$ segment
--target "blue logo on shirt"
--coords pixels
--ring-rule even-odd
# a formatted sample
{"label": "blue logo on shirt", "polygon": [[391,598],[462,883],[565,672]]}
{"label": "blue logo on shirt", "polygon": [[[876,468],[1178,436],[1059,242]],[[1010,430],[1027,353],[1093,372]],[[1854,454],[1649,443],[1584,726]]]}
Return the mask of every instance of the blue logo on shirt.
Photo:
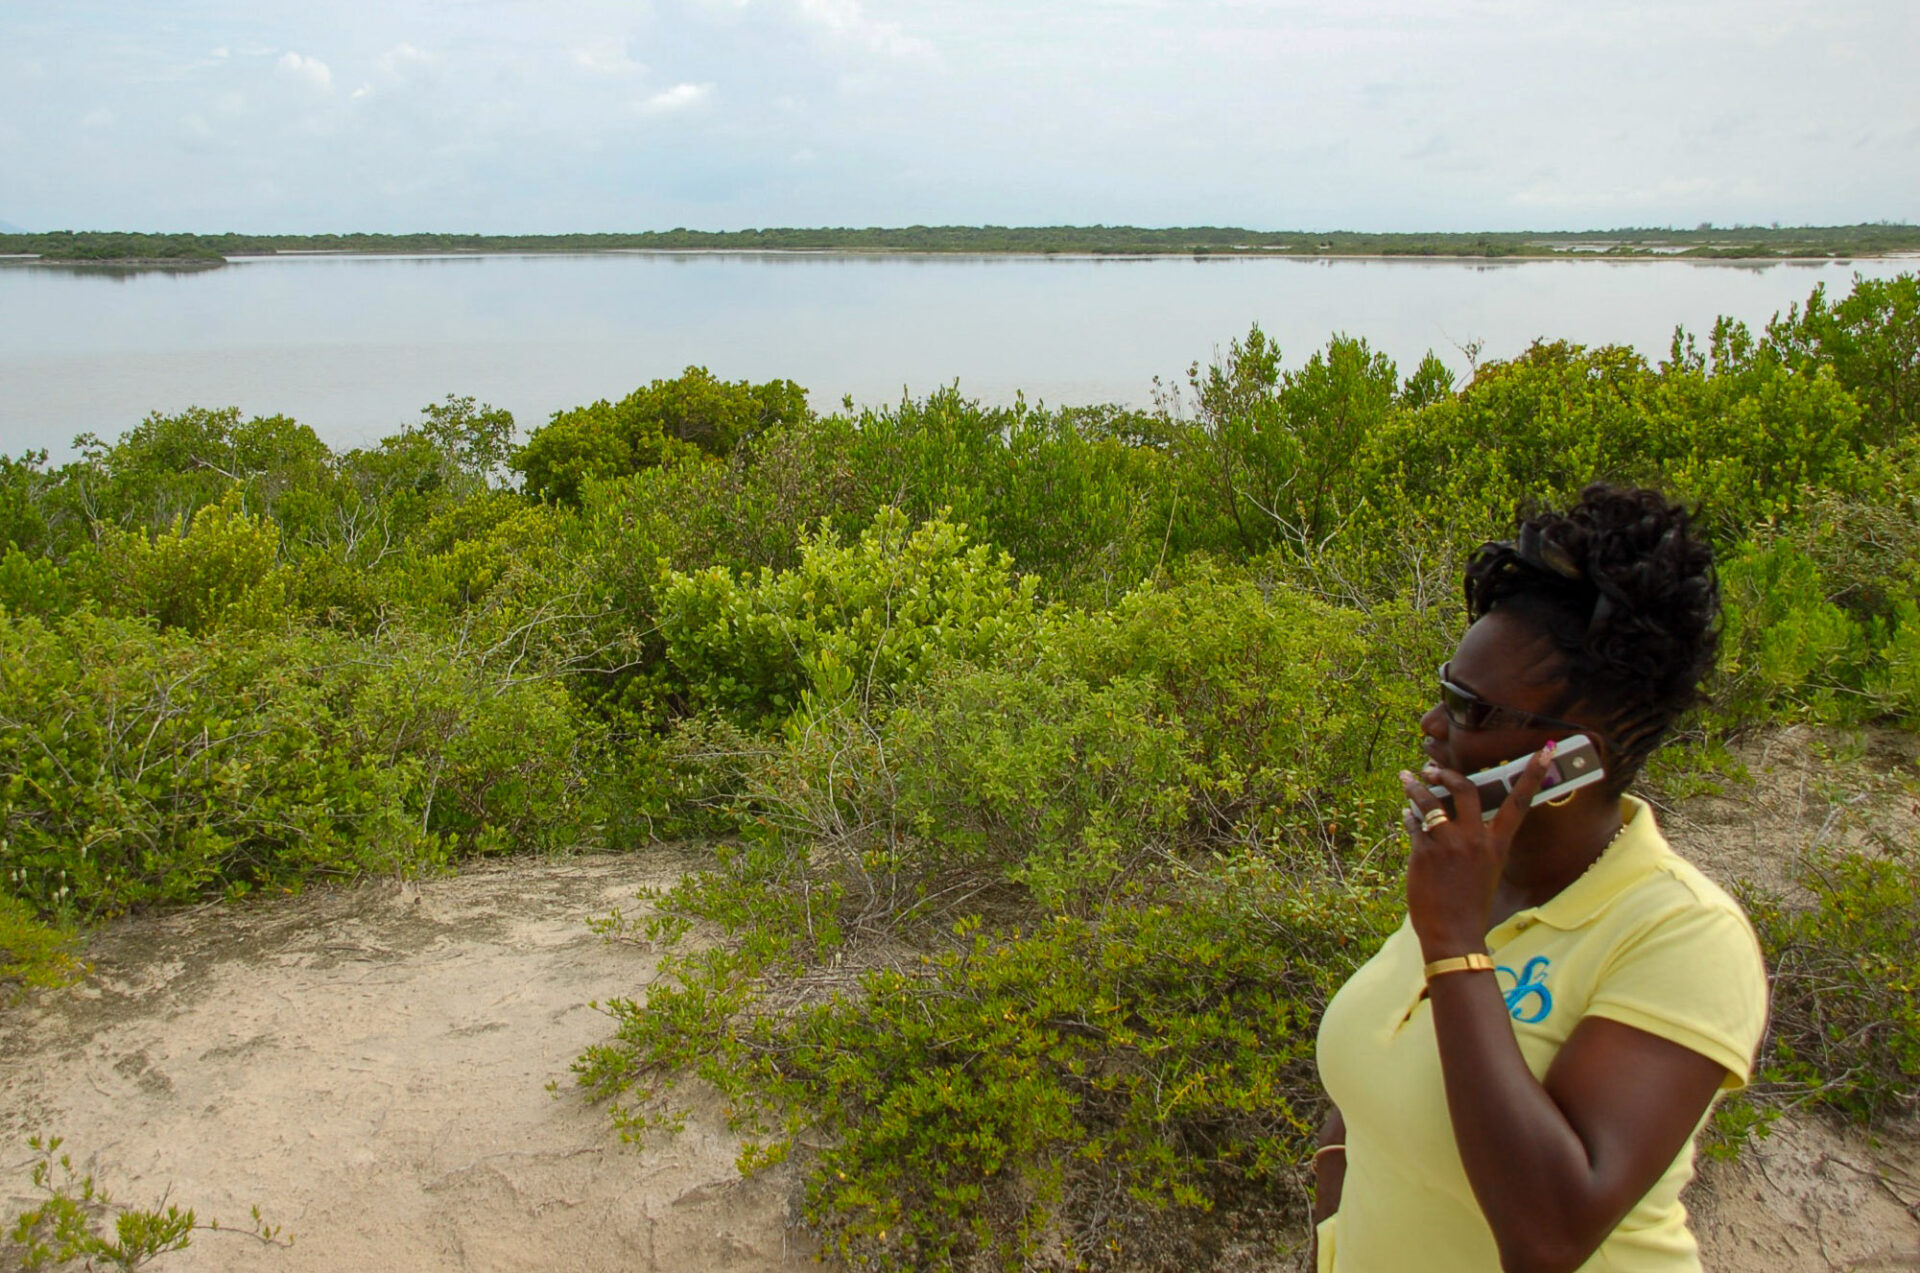
{"label": "blue logo on shirt", "polygon": [[[1553,995],[1544,982],[1550,962],[1547,956],[1531,957],[1518,975],[1507,966],[1497,966],[1496,974],[1503,974],[1514,982],[1512,987],[1502,992],[1510,1014],[1514,1019],[1526,1024],[1538,1023],[1552,1011]],[[1524,1010],[1530,999],[1535,1002],[1535,1009],[1529,1014]]]}

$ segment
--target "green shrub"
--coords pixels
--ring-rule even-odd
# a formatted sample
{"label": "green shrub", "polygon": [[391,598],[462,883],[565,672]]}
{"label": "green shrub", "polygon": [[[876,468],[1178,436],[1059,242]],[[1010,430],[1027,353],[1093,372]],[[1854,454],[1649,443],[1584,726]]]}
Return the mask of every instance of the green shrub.
{"label": "green shrub", "polygon": [[17,547],[9,546],[0,556],[0,610],[13,613],[50,617],[63,613],[74,604],[76,585],[70,575],[46,557],[30,557]]}
{"label": "green shrub", "polygon": [[850,665],[889,662],[888,653],[840,655],[805,689],[778,737],[757,749],[728,748],[722,765],[743,827],[783,843],[803,876],[831,882],[862,902],[861,922],[896,923],[909,914],[937,913],[975,890],[1019,883],[1044,910],[1090,914],[1141,871],[1195,852],[1250,852],[1314,858],[1364,852],[1400,803],[1392,776],[1411,749],[1379,745],[1390,719],[1414,720],[1430,671],[1412,685],[1382,683],[1354,616],[1282,591],[1267,592],[1243,575],[1195,565],[1186,578],[1136,590],[1110,612],[1052,619],[1029,630],[1020,642],[944,646],[933,660],[893,674],[891,698],[875,701],[852,691]]}
{"label": "green shrub", "polygon": [[224,1228],[217,1220],[201,1222],[194,1211],[170,1204],[165,1196],[152,1208],[119,1206],[90,1170],[77,1169],[58,1136],[35,1136],[27,1140],[31,1155],[27,1181],[37,1203],[13,1216],[0,1232],[0,1241],[22,1271],[78,1265],[88,1270],[103,1268],[132,1273],[157,1259],[189,1247],[195,1232],[210,1232],[249,1237],[265,1245],[291,1247],[292,1236],[282,1237],[280,1226],[265,1224],[256,1205],[250,1228]]}
{"label": "green shrub", "polygon": [[1876,454],[1872,471],[1856,490],[1818,492],[1803,518],[1790,529],[1797,545],[1817,563],[1831,600],[1862,620],[1888,617],[1901,601],[1920,595],[1920,439],[1912,445]]}
{"label": "green shrub", "polygon": [[386,588],[396,608],[402,605],[423,616],[463,614],[483,605],[510,611],[514,622],[537,615],[543,602],[577,585],[569,542],[577,521],[571,511],[530,503],[510,492],[490,491],[447,506],[426,523],[388,567]]}
{"label": "green shrub", "polygon": [[[861,975],[856,990],[828,994],[816,983],[754,978],[793,967],[738,956],[674,955],[644,1004],[612,1003],[619,1035],[575,1066],[583,1085],[615,1099],[630,1131],[673,1121],[661,1104],[680,1072],[692,1070],[721,1089],[739,1123],[758,1132],[741,1157],[745,1170],[786,1159],[803,1139],[826,1143],[807,1163],[808,1217],[856,1268],[1027,1267],[1044,1245],[1071,1266],[1105,1267],[1131,1255],[1145,1215],[1175,1223],[1237,1192],[1290,1191],[1319,1114],[1311,1057],[1314,1025],[1326,999],[1383,936],[1398,907],[1389,890],[1329,888],[1249,863],[1228,874],[1205,873],[1158,899],[1109,909],[1099,920],[1045,918],[1029,932],[991,934],[963,920],[949,949]],[[732,932],[795,932],[766,925],[763,903],[736,909]],[[719,891],[734,897],[766,881],[727,875]],[[667,915],[679,913],[685,890],[663,900]]]}
{"label": "green shrub", "polygon": [[285,575],[278,568],[279,526],[270,519],[244,513],[237,490],[193,513],[190,526],[177,516],[171,529],[149,536],[146,531],[104,527],[94,552],[69,567],[84,581],[85,590],[109,611],[151,618],[162,627],[203,633],[217,626],[262,627],[284,620]]}
{"label": "green shrub", "polygon": [[84,522],[70,481],[71,469],[48,469],[46,450],[29,451],[16,458],[0,454],[0,552],[14,547],[30,558],[62,555],[84,530]]}
{"label": "green shrub", "polygon": [[1256,325],[1204,372],[1195,362],[1187,375],[1193,418],[1183,417],[1188,404],[1178,391],[1158,393],[1169,472],[1157,485],[1174,488],[1166,513],[1170,543],[1183,551],[1202,550],[1250,557],[1280,544],[1300,548],[1317,545],[1336,532],[1364,501],[1373,476],[1366,441],[1389,427],[1399,405],[1396,367],[1360,339],[1337,335],[1297,371],[1282,370],[1280,348]]}
{"label": "green shrub", "polygon": [[658,589],[659,623],[666,667],[690,708],[717,708],[746,721],[775,724],[799,706],[806,691],[825,699],[884,696],[919,680],[941,662],[1016,650],[1036,626],[1035,581],[1014,578],[1007,556],[968,543],[965,530],[939,518],[914,529],[898,510],[884,510],[852,545],[827,532],[804,543],[799,567],[744,579],[725,569],[667,573]]}
{"label": "green shrub", "polygon": [[1630,348],[1609,346],[1592,349],[1560,341],[1536,343],[1517,359],[1481,365],[1458,397],[1391,420],[1391,433],[1367,440],[1375,478],[1362,489],[1375,499],[1399,488],[1421,512],[1445,513],[1449,498],[1468,497],[1467,507],[1496,514],[1481,522],[1482,532],[1499,529],[1521,499],[1561,505],[1594,479],[1641,480],[1659,477],[1649,464],[1649,418],[1645,398],[1653,380],[1643,359]]}
{"label": "green shrub", "polygon": [[194,407],[172,416],[153,413],[110,446],[87,434],[80,439],[82,459],[66,471],[91,519],[130,529],[163,531],[177,523],[189,524],[200,509],[235,494],[249,511],[279,518],[311,511],[316,496],[323,498],[333,485],[333,456],[312,429],[281,415],[243,420],[239,408],[209,409]]}
{"label": "green shrub", "polygon": [[1017,883],[1043,908],[1085,914],[1145,864],[1178,848],[1190,816],[1191,752],[1181,725],[1163,714],[1150,683],[1129,677],[1096,688],[1077,678],[957,667],[885,711],[869,711],[853,698],[812,701],[790,721],[779,744],[745,766],[736,801],[749,832],[792,858],[795,883],[839,889],[858,907],[847,924],[883,931],[915,915],[948,913],[977,895]]}
{"label": "green shrub", "polygon": [[434,638],[403,634],[358,650],[358,666],[331,672],[326,684],[339,715],[333,726],[358,764],[381,765],[406,777],[399,804],[440,853],[551,851],[575,847],[591,838],[589,779],[598,767],[597,741],[559,681],[530,667],[525,675],[513,675],[518,650],[500,651],[500,667],[462,652],[459,637]]}
{"label": "green shrub", "polygon": [[[1165,500],[1167,459],[1156,448],[1114,435],[1118,414],[1015,408],[990,465],[958,478],[982,488],[972,502],[982,509],[973,524],[981,538],[1010,553],[1018,571],[1039,577],[1050,596],[1104,605],[1150,575],[1165,557],[1174,520]],[[932,508],[961,506],[950,485],[919,497]]]}
{"label": "green shrub", "polygon": [[1768,545],[1747,544],[1719,567],[1726,616],[1719,673],[1723,714],[1765,715],[1784,708],[1819,719],[1845,719],[1858,704],[1859,672],[1868,647],[1864,627],[1828,599],[1819,566],[1792,542],[1778,538]]}
{"label": "green shrub", "polygon": [[547,426],[535,431],[524,448],[514,454],[512,466],[524,478],[524,489],[533,497],[565,504],[577,504],[584,486],[590,479],[615,477],[671,463],[698,460],[698,449],[662,433],[657,420],[630,420],[612,404],[604,400],[555,414]]}
{"label": "green shrub", "polygon": [[1877,629],[1880,637],[1875,650],[1880,667],[1870,675],[1869,688],[1886,708],[1909,723],[1920,722],[1920,605],[1909,599],[1896,605],[1892,618]]}
{"label": "green shrub", "polygon": [[[1096,913],[1137,872],[1180,848],[1189,819],[1195,756],[1187,731],[1144,677],[1119,677],[1097,687],[1079,679],[999,670],[969,670],[943,680],[887,720],[880,754],[894,800],[885,835],[862,859],[926,878],[984,868],[1023,886],[1043,911],[1081,915]],[[920,871],[911,873],[910,854],[924,855]]]}
{"label": "green shrub", "polygon": [[[85,965],[75,956],[76,936],[71,930],[42,922],[30,907],[0,890],[0,992],[10,985],[22,988],[52,988],[68,984],[84,973]],[[16,884],[17,880],[0,880],[0,887]],[[0,841],[0,853],[4,853],[5,845]]]}
{"label": "green shrub", "polygon": [[103,916],[145,903],[176,901],[323,876],[430,865],[458,852],[567,844],[585,834],[584,790],[592,749],[562,688],[554,680],[505,678],[449,643],[395,630],[368,642],[326,634],[279,636],[217,633],[203,638],[82,611],[50,625],[30,618],[0,619],[0,875],[9,891],[48,915]]}
{"label": "green shrub", "polygon": [[749,773],[777,748],[777,743],[743,729],[720,714],[703,714],[674,720],[663,732],[607,729],[607,761],[601,766],[593,801],[608,848],[625,849],[665,840],[707,840],[738,835],[741,796]]}
{"label": "green shrub", "polygon": [[1910,845],[1889,857],[1834,851],[1811,857],[1799,878],[1815,900],[1804,909],[1749,890],[1745,900],[1759,932],[1774,977],[1769,1040],[1762,1050],[1760,1097],[1773,1102],[1817,1102],[1869,1121],[1912,1108],[1916,1086],[1920,1086],[1920,906],[1920,863]]}
{"label": "green shrub", "polygon": [[[1388,615],[1371,616],[1319,602],[1249,573],[1195,560],[1167,579],[1134,589],[1109,609],[1061,621],[1042,648],[1041,667],[1066,670],[1099,686],[1115,678],[1139,677],[1155,687],[1157,710],[1188,737],[1195,764],[1183,778],[1189,804],[1187,842],[1217,849],[1348,845],[1401,802],[1392,776],[1412,753],[1411,724],[1425,707],[1432,673],[1424,668],[1410,683],[1381,659],[1394,653],[1389,644],[1368,639],[1368,629],[1385,634]],[[1404,731],[1401,743],[1387,731]]]}
{"label": "green shrub", "polygon": [[577,504],[589,479],[616,477],[688,457],[730,455],[738,445],[760,434],[809,417],[805,390],[791,381],[777,380],[758,385],[722,382],[703,367],[688,367],[679,378],[652,381],[616,403],[601,402],[555,414],[508,463],[524,476],[527,493],[545,500]]}
{"label": "green shrub", "polygon": [[1851,491],[1861,482],[1865,453],[1859,406],[1827,371],[1803,377],[1773,366],[1760,373],[1703,377],[1669,375],[1648,408],[1652,421],[1650,449],[1659,466],[1660,485],[1702,506],[1722,543],[1735,541],[1752,526],[1798,514],[1809,499],[1824,491]]}
{"label": "green shrub", "polygon": [[1824,285],[1816,287],[1803,308],[1795,306],[1768,326],[1765,341],[1770,353],[1805,371],[1829,366],[1841,384],[1860,401],[1877,442],[1888,445],[1909,437],[1920,414],[1920,275],[1909,273],[1878,281],[1856,275],[1849,293],[1837,302],[1828,300]]}
{"label": "green shrub", "polygon": [[826,525],[844,539],[855,539],[883,508],[897,507],[913,525],[942,515],[1012,556],[1017,573],[1037,575],[1052,595],[1113,597],[1150,573],[1180,534],[1168,507],[1165,456],[1126,427],[1135,416],[1110,410],[984,407],[948,387],[920,401],[791,423],[736,449],[726,465],[666,464],[624,479],[584,485],[581,498],[596,538],[595,571],[618,604],[633,614],[649,614],[655,571],[662,559],[681,571],[719,565],[736,570],[791,569],[799,563],[801,543]]}
{"label": "green shrub", "polygon": [[477,404],[473,397],[448,394],[444,401],[423,407],[418,429],[460,468],[485,482],[502,477],[512,450],[516,425],[511,412],[485,404]]}

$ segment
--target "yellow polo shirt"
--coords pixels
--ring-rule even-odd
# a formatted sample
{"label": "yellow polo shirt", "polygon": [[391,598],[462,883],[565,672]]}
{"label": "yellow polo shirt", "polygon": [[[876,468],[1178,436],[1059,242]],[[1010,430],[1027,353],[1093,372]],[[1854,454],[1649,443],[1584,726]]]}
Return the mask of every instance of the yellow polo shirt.
{"label": "yellow polo shirt", "polygon": [[[1561,1045],[1585,1016],[1602,1016],[1682,1044],[1727,1068],[1723,1091],[1744,1087],[1765,1026],[1767,986],[1758,940],[1738,903],[1668,847],[1645,803],[1625,797],[1623,831],[1586,873],[1545,904],[1516,913],[1486,935],[1521,1050],[1534,1077],[1542,1079]],[[1318,1035],[1317,1063],[1324,1087],[1342,1112],[1347,1129],[1346,1172],[1339,1211],[1321,1225],[1321,1269],[1339,1273],[1498,1273],[1497,1244],[1469,1185],[1453,1138],[1417,936],[1405,923],[1330,1001]],[[1583,1273],[1699,1273],[1701,1262],[1678,1195],[1693,1174],[1694,1136],[1583,1267]]]}

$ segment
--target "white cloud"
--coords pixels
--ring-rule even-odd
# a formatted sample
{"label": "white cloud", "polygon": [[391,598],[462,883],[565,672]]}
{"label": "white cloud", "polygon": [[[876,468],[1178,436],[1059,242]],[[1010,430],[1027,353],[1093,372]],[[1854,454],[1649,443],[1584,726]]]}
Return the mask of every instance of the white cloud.
{"label": "white cloud", "polygon": [[934,46],[925,39],[907,34],[898,23],[870,18],[858,0],[793,0],[795,10],[802,19],[840,37],[852,40],[875,52],[893,57],[922,58],[932,56]]}
{"label": "white cloud", "polygon": [[612,75],[644,73],[645,67],[630,57],[625,40],[605,39],[571,50],[571,57],[575,64],[586,70],[597,74]]}
{"label": "white cloud", "polygon": [[210,51],[209,56],[216,59],[226,59],[230,57],[230,50],[225,46],[221,46],[215,48]]}
{"label": "white cloud", "polygon": [[390,74],[398,74],[405,66],[429,63],[434,60],[433,55],[417,48],[409,43],[404,42],[393,47],[376,59],[376,68]]}
{"label": "white cloud", "polygon": [[86,113],[80,120],[81,126],[89,128],[103,128],[111,126],[115,121],[115,114],[111,109],[103,105],[94,108]]}
{"label": "white cloud", "polygon": [[330,92],[332,84],[332,74],[327,64],[317,58],[289,51],[279,58],[276,64],[277,69],[283,74],[302,81],[320,92]]}
{"label": "white cloud", "polygon": [[365,98],[373,92],[372,84],[363,82],[360,86],[353,90],[350,96],[352,100],[360,100]]}
{"label": "white cloud", "polygon": [[707,99],[711,94],[714,86],[710,83],[681,83],[655,94],[638,104],[639,111],[644,114],[664,114],[682,111],[697,105]]}

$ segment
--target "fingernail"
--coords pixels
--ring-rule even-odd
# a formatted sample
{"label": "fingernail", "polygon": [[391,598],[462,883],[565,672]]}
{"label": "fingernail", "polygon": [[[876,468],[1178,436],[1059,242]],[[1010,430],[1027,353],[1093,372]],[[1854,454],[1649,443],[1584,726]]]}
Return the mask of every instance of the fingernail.
{"label": "fingernail", "polygon": [[1542,749],[1543,753],[1550,758],[1555,752],[1557,745],[1556,740],[1549,740]]}
{"label": "fingernail", "polygon": [[1409,771],[1404,769],[1399,772],[1398,777],[1403,783],[1413,781],[1414,775]]}

